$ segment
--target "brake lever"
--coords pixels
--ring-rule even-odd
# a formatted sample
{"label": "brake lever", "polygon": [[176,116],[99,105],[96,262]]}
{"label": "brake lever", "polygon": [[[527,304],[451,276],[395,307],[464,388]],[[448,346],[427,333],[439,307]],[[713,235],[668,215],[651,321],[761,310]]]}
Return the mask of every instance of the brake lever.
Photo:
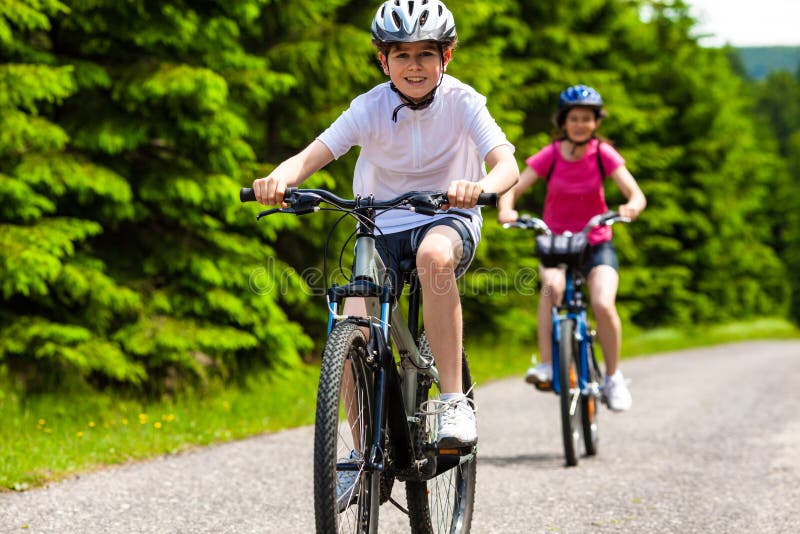
{"label": "brake lever", "polygon": [[441,206],[445,203],[441,195],[427,192],[419,192],[409,197],[405,202],[412,211],[429,216],[446,212],[446,210],[440,210]]}
{"label": "brake lever", "polygon": [[295,211],[291,208],[273,208],[260,212],[257,216],[257,220],[259,220],[263,217],[276,213],[294,213]]}
{"label": "brake lever", "polygon": [[321,197],[312,193],[297,193],[296,188],[288,188],[283,200],[289,206],[286,208],[282,208],[281,213],[292,213],[299,216],[317,211],[319,203],[323,200]]}

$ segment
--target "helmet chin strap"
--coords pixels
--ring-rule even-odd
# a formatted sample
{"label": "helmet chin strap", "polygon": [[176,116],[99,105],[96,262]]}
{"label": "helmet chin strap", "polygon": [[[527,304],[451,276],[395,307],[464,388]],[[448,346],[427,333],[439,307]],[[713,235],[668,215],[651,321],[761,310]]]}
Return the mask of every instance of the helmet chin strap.
{"label": "helmet chin strap", "polygon": [[592,134],[589,138],[584,141],[576,141],[569,137],[569,135],[565,133],[564,138],[569,141],[572,145],[572,150],[570,151],[570,155],[574,155],[578,147],[585,146],[595,138],[595,132],[592,132]]}
{"label": "helmet chin strap", "polygon": [[[403,93],[390,81],[390,88],[397,93],[404,102],[394,108],[392,115],[392,121],[396,123],[397,121],[397,115],[400,109],[407,107],[412,110],[418,110],[427,108],[433,102],[436,91],[440,86],[442,84],[445,71],[444,58],[443,52],[440,46],[440,54],[442,66],[442,71],[438,83],[427,96],[418,102],[415,102],[409,97]],[[388,60],[386,64],[388,74]]]}
{"label": "helmet chin strap", "polygon": [[397,93],[404,102],[394,108],[392,115],[392,121],[397,123],[397,115],[400,109],[407,107],[412,110],[417,110],[426,108],[433,102],[436,90],[440,86],[442,81],[442,77],[440,77],[440,81],[436,86],[425,98],[418,102],[415,102],[409,97],[403,93],[390,81],[390,88]]}

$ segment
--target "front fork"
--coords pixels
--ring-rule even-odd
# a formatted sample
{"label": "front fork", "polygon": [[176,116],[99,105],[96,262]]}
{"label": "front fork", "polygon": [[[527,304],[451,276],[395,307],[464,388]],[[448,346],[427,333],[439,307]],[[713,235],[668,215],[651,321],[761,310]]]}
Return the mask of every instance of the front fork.
{"label": "front fork", "polygon": [[552,312],[552,360],[553,372],[552,389],[556,394],[560,394],[560,373],[561,357],[559,348],[562,335],[561,325],[563,321],[572,321],[576,327],[573,332],[577,339],[579,352],[576,364],[578,368],[578,386],[583,394],[588,393],[590,381],[589,372],[590,360],[593,356],[589,354],[590,338],[591,334],[587,330],[586,310],[580,310],[576,312],[569,311],[560,315],[558,308],[554,306]]}
{"label": "front fork", "polygon": [[[403,398],[398,374],[389,371],[394,364],[390,338],[391,295],[386,285],[380,290],[380,294],[360,295],[353,294],[344,286],[334,287],[329,291],[328,300],[329,305],[328,334],[339,320],[354,321],[358,326],[370,329],[365,360],[373,372],[373,396],[372,403],[374,407],[372,426],[371,447],[369,457],[363,467],[369,471],[382,472],[386,469],[384,448],[387,414],[391,433],[394,443],[410,443],[409,431],[406,422],[405,409],[401,401],[387,404],[387,396],[398,400]],[[380,305],[380,319],[376,321],[367,318],[345,317],[339,315],[339,309],[344,296],[378,296]],[[395,447],[394,462],[400,467],[405,467],[411,463],[413,453],[405,447]],[[371,286],[377,292],[379,286]]]}

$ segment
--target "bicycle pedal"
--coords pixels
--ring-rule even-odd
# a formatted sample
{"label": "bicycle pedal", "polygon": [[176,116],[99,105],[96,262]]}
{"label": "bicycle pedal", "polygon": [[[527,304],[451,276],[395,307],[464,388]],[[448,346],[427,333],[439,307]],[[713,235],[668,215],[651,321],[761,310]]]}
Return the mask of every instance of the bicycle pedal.
{"label": "bicycle pedal", "polygon": [[533,384],[536,389],[540,391],[547,392],[552,391],[552,383],[550,382],[538,382],[534,384]]}
{"label": "bicycle pedal", "polygon": [[468,455],[473,453],[476,446],[472,445],[473,446],[457,447],[447,447],[437,448],[436,451],[437,456],[463,456]]}
{"label": "bicycle pedal", "polygon": [[602,390],[599,384],[595,382],[587,384],[586,388],[582,391],[582,394],[587,396],[602,397]]}

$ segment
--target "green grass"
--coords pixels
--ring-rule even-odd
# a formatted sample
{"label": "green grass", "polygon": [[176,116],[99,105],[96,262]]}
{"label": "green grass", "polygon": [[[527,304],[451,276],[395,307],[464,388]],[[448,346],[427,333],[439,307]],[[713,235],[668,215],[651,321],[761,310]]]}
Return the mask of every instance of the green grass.
{"label": "green grass", "polygon": [[679,350],[731,342],[759,339],[787,339],[800,337],[800,330],[793,324],[783,319],[777,318],[766,318],[747,322],[734,322],[713,326],[702,326],[681,330],[674,328],[662,328],[645,331],[634,332],[623,340],[623,353],[628,355],[649,354]]}
{"label": "green grass", "polygon": [[146,404],[99,393],[66,396],[44,395],[23,401],[13,394],[0,392],[0,488],[22,490],[75,473],[89,471],[98,467],[178,452],[198,446],[227,441],[313,422],[318,369],[307,366],[300,369],[255,377],[243,388],[218,389],[206,395],[190,395],[179,399]]}
{"label": "green grass", "polygon": [[[766,318],[752,321],[734,322],[713,326],[703,325],[690,328],[659,328],[647,330],[637,330],[627,327],[623,334],[622,358],[634,357],[731,342],[759,339],[779,339],[800,338],[800,329],[785,319],[777,318]],[[492,380],[517,374],[521,376],[530,364],[532,353],[539,353],[535,340],[525,343],[483,342],[467,346],[473,378],[478,384]]]}
{"label": "green grass", "polygon": [[[183,451],[191,448],[312,423],[318,375],[317,366],[305,366],[298,369],[253,377],[245,387],[213,390],[204,395],[194,394],[168,401],[145,404],[100,393],[65,396],[45,395],[23,400],[5,386],[0,392],[0,489],[20,490],[105,466]],[[800,337],[798,329],[783,319],[765,319],[753,322],[733,323],[715,327],[700,327],[688,330],[664,329],[624,333],[623,355],[633,356],[748,339]],[[479,387],[492,380],[522,374],[529,364],[531,353],[535,351],[534,343],[472,342],[467,344],[473,378]]]}

